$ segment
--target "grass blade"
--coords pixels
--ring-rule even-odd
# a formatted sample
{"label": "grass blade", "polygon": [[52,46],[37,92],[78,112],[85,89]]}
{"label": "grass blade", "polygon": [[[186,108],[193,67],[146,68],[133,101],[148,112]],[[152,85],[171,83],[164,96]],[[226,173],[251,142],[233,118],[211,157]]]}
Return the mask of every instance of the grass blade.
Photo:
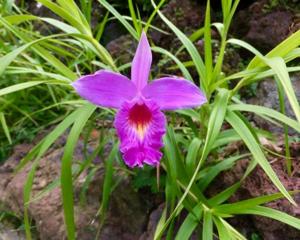
{"label": "grass blade", "polygon": [[10,145],[11,143],[12,145],[12,142],[9,129],[7,125],[5,117],[3,112],[0,112],[0,122],[1,122],[4,133]]}
{"label": "grass blade", "polygon": [[292,204],[296,205],[295,201],[292,198],[288,192],[282,184],[275,172],[273,170],[261,149],[255,137],[249,128],[241,118],[235,113],[231,111],[227,111],[226,120],[235,130],[241,137],[256,161],[263,169],[270,179],[279,190]]}
{"label": "grass blade", "polygon": [[76,119],[68,137],[65,147],[64,152],[62,159],[61,170],[61,182],[62,198],[64,214],[64,218],[67,232],[68,239],[73,240],[75,239],[75,232],[74,213],[73,192],[72,169],[72,163],[73,153],[82,130],[90,116],[96,110],[96,106],[89,104],[81,108]]}
{"label": "grass blade", "polygon": [[212,216],[212,212],[208,210],[204,211],[203,223],[202,238],[202,239],[209,240],[213,240],[213,225]]}

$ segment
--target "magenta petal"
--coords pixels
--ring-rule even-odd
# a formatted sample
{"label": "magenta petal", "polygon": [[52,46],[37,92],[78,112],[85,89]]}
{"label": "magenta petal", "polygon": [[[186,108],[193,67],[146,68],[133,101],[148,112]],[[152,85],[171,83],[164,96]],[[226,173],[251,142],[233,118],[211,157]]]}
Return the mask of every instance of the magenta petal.
{"label": "magenta petal", "polygon": [[155,80],[149,84],[143,89],[142,93],[144,97],[148,99],[152,99],[159,105],[162,110],[170,110],[186,108],[194,107],[199,106],[203,104],[207,101],[205,96],[197,86],[191,82],[187,80],[178,78],[166,77],[159,79]]}
{"label": "magenta petal", "polygon": [[72,85],[80,96],[94,104],[105,107],[119,108],[124,101],[133,99],[136,96],[137,92],[136,88],[132,82],[126,77],[120,74],[104,70],[100,70],[94,74],[84,76],[72,83]]}
{"label": "magenta petal", "polygon": [[149,76],[152,60],[152,55],[150,46],[147,39],[146,35],[143,31],[138,45],[134,58],[132,62],[131,73],[131,79],[136,86],[139,91],[141,91],[147,84],[147,83]]}
{"label": "magenta petal", "polygon": [[137,166],[141,167],[145,164],[156,166],[159,162],[162,156],[160,149],[163,145],[162,136],[164,135],[166,126],[166,120],[164,115],[160,110],[157,104],[150,100],[137,99],[125,102],[120,109],[116,116],[114,124],[121,142],[120,149],[123,154],[123,158],[125,162],[129,167],[133,167]]}
{"label": "magenta petal", "polygon": [[153,166],[159,165],[158,164],[162,156],[162,153],[158,150],[154,148],[149,147],[142,145],[139,146],[136,146],[131,148],[124,152],[123,157],[125,162],[128,166],[132,168],[136,166],[141,167],[145,164],[147,164]]}

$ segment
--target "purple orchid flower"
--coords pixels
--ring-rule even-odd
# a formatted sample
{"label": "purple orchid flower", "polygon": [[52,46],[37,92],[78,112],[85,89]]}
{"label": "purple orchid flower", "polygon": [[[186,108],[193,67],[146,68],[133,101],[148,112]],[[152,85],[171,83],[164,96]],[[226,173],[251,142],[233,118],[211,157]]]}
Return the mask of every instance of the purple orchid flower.
{"label": "purple orchid flower", "polygon": [[202,105],[206,102],[206,98],[197,86],[187,80],[180,78],[166,77],[155,80],[148,84],[149,73],[151,68],[152,56],[151,50],[145,33],[143,32],[136,52],[132,63],[131,74],[131,82],[127,77],[120,74],[105,70],[101,70],[91,75],[87,75],[74,82],[72,85],[80,96],[85,99],[96,105],[118,109],[114,123],[119,138],[121,143],[120,148],[125,162],[129,167],[142,166],[146,164],[154,166],[158,165],[162,155],[160,149],[163,145],[162,138],[166,131],[166,117],[160,110],[170,110],[194,107]]}

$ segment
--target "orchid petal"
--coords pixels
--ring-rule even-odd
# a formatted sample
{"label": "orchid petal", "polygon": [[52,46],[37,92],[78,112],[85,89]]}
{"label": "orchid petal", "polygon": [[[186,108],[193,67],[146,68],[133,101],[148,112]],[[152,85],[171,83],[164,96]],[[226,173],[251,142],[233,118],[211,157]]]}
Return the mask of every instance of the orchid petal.
{"label": "orchid petal", "polygon": [[121,106],[124,101],[133,99],[136,96],[137,92],[136,88],[132,82],[126,77],[120,74],[104,70],[100,70],[94,74],[81,77],[79,80],[75,81],[72,85],[80,96],[85,99],[96,105],[105,107],[118,108]]}
{"label": "orchid petal", "polygon": [[131,75],[131,79],[136,86],[139,92],[140,91],[147,85],[147,83],[149,76],[152,60],[152,55],[150,46],[147,39],[146,35],[143,31],[138,45],[134,58],[132,62]]}
{"label": "orchid petal", "polygon": [[143,89],[142,94],[145,98],[152,99],[159,105],[162,110],[170,110],[186,108],[194,107],[199,106],[203,104],[207,101],[205,96],[198,87],[189,81],[184,79],[168,77],[155,80],[149,84]]}

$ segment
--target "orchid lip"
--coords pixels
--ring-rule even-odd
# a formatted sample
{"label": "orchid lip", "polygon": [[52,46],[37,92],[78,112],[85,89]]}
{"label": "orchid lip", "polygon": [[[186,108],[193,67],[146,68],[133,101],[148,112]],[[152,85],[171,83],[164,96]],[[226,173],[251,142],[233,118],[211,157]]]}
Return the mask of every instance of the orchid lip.
{"label": "orchid lip", "polygon": [[128,119],[129,117],[129,123],[135,130],[141,141],[142,139],[143,141],[146,132],[152,119],[152,114],[148,107],[143,103],[142,104],[138,103],[137,103],[130,109]]}

